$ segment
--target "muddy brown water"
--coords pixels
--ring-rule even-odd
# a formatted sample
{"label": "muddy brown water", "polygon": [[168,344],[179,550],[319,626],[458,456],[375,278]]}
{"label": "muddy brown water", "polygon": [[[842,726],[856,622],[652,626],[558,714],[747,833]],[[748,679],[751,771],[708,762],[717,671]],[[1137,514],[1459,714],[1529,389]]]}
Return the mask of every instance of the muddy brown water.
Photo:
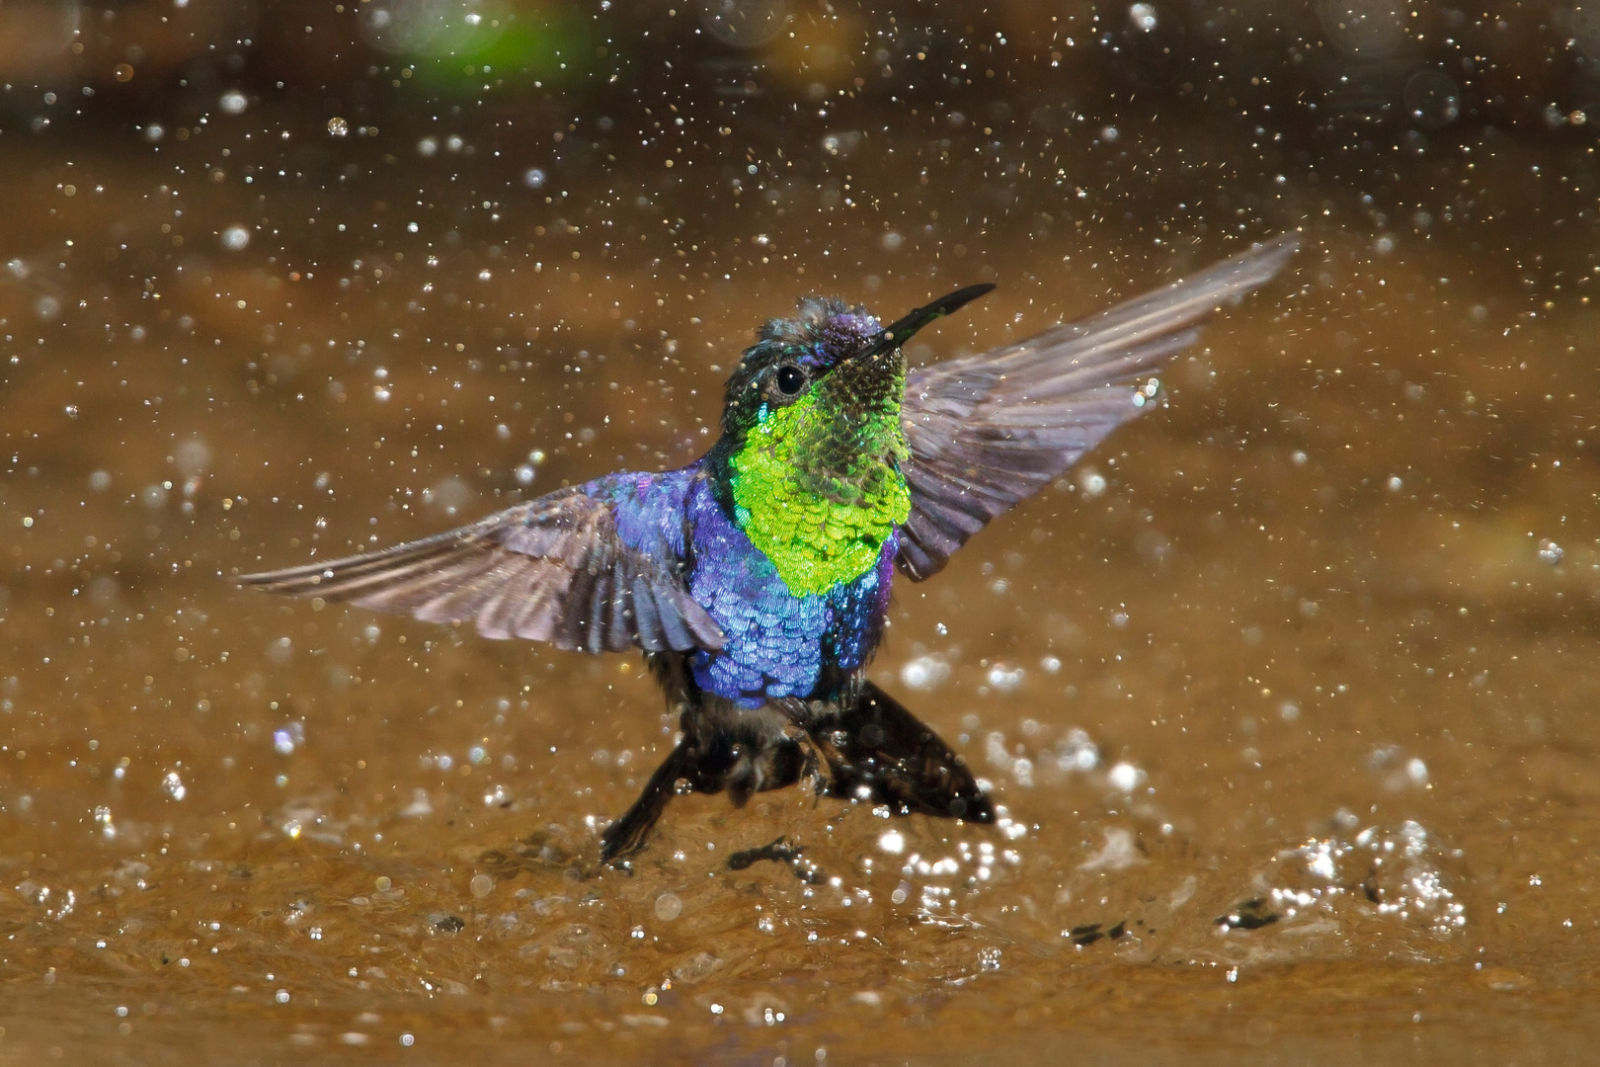
{"label": "muddy brown water", "polygon": [[[1593,144],[1546,131],[1459,130],[1419,148],[1404,129],[1352,136],[1373,170],[1270,145],[1219,101],[1168,112],[1113,84],[1096,123],[1067,122],[1045,63],[980,97],[839,97],[831,113],[786,119],[822,74],[772,43],[773,85],[621,104],[511,86],[480,108],[361,104],[256,80],[241,102],[183,85],[102,104],[6,103],[0,300],[0,1055],[10,1062],[566,1059],[799,1063],[1096,1059],[1573,1061],[1596,1039],[1600,816],[1595,672],[1600,569]],[[658,696],[633,657],[591,658],[234,588],[231,575],[421,536],[608,469],[686,463],[711,440],[723,378],[756,324],[816,288],[895,314],[959,284],[992,279],[1000,291],[916,338],[914,363],[989,347],[1158,284],[1286,228],[1305,242],[1285,277],[1219,318],[1165,378],[1167,404],[1119,433],[1081,468],[980,535],[932,582],[897,585],[891,633],[872,673],[963,751],[1004,812],[994,828],[909,818],[787,789],[733,810],[724,796],[678,798],[631,874],[597,867],[598,831],[627,805],[673,739]],[[740,856],[782,837],[800,860]]]}

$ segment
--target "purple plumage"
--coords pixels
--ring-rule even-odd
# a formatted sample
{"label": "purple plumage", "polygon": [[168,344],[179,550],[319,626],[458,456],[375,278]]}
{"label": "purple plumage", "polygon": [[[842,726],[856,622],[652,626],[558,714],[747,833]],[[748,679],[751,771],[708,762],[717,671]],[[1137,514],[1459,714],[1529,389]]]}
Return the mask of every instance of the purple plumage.
{"label": "purple plumage", "polygon": [[630,549],[679,565],[690,594],[720,627],[726,642],[717,649],[698,648],[689,654],[689,667],[694,683],[704,692],[750,710],[775,699],[824,700],[834,697],[854,672],[865,666],[879,642],[887,609],[896,547],[893,539],[882,547],[877,566],[825,594],[796,597],[788,591],[773,564],[733,521],[719,501],[703,460],[683,469],[659,473],[623,473],[596,480],[580,488],[586,496],[609,503],[619,539]]}

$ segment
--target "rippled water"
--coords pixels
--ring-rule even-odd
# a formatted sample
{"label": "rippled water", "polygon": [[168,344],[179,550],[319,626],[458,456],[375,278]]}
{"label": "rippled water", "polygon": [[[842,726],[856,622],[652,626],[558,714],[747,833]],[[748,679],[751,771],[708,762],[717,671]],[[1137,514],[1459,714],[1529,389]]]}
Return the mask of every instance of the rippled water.
{"label": "rippled water", "polygon": [[[1340,1060],[1359,1055],[1569,1061],[1592,1044],[1600,799],[1593,679],[1597,568],[1595,167],[1582,77],[1497,97],[1494,78],[1536,68],[1542,37],[1469,21],[1452,32],[1492,56],[1481,75],[1395,39],[1383,10],[1328,27],[1270,24],[1333,48],[1275,48],[1264,88],[1215,24],[1188,23],[1196,68],[1153,59],[1174,13],[1142,3],[1093,25],[999,7],[977,27],[942,9],[921,37],[856,12],[827,17],[774,6],[645,18],[673,71],[605,8],[550,30],[586,60],[473,59],[547,73],[476,85],[391,24],[191,11],[145,25],[150,4],[68,36],[59,55],[3,33],[0,432],[0,767],[0,1049],[14,1059],[558,1058],[758,1062],[1109,1058]],[[710,442],[724,376],[756,325],[816,289],[896,313],[960,284],[994,280],[1000,291],[916,338],[913,363],[986,348],[1088,312],[1289,228],[1304,242],[1287,276],[1219,318],[1165,379],[1167,406],[1120,432],[1079,470],[982,534],[929,584],[902,585],[874,676],[964,752],[1003,812],[992,828],[899,817],[791,788],[734,810],[723,796],[677,798],[632,874],[598,867],[598,841],[673,741],[658,694],[631,657],[591,658],[235,589],[231,575],[424,535],[607,469],[679,465]],[[189,40],[229,43],[210,60]]]}

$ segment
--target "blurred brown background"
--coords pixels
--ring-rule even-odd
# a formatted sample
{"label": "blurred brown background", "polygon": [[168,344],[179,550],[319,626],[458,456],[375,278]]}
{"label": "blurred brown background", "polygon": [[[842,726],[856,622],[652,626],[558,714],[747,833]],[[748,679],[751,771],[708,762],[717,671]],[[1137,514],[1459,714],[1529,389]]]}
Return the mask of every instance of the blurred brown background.
{"label": "blurred brown background", "polygon": [[[1571,1061],[1592,1047],[1600,799],[1596,783],[1596,326],[1600,14],[1581,5],[1200,4],[683,2],[7,3],[0,11],[0,928],[0,1053],[15,1060],[551,1059],[746,1062],[1122,1059]],[[630,657],[592,659],[234,589],[231,574],[423,535],[607,469],[680,465],[710,443],[724,376],[758,324],[809,291],[844,296],[891,315],[960,285],[993,280],[1000,291],[916,339],[914,362],[991,347],[1162,283],[1285,229],[1303,234],[1292,273],[1220,317],[1167,377],[1168,406],[1119,433],[1078,471],[977,538],[933,583],[898,587],[893,631],[873,673],[963,750],[1007,812],[998,829],[899,819],[786,790],[734,811],[722,797],[678,800],[633,877],[596,869],[598,829],[629,802],[672,738],[653,687]],[[727,862],[783,834],[804,862]]]}

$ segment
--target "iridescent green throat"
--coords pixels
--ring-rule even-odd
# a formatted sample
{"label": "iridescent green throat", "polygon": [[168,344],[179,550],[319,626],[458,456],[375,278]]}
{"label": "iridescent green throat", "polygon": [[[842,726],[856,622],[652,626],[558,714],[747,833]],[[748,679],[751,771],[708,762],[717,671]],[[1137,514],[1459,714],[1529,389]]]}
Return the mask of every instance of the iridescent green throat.
{"label": "iridescent green throat", "polygon": [[877,405],[855,417],[841,418],[823,409],[830,405],[812,393],[765,416],[749,431],[742,448],[731,457],[731,489],[736,521],[754,545],[770,559],[789,591],[795,595],[822,594],[876,566],[884,541],[909,516],[910,496],[899,466],[908,453],[898,413],[898,382],[892,404]]}

